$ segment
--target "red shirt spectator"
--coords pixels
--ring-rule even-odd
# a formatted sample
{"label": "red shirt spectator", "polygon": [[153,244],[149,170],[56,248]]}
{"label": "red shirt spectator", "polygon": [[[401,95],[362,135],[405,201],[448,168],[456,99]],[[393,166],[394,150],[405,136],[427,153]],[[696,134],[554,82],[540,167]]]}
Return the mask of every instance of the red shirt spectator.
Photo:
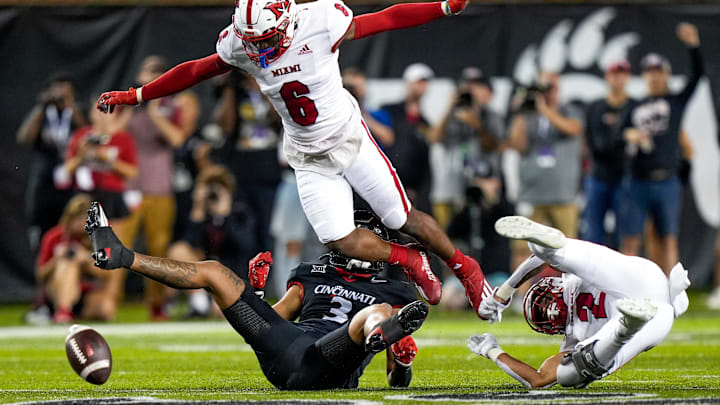
{"label": "red shirt spectator", "polygon": [[39,267],[49,262],[53,257],[57,248],[64,244],[70,246],[73,244],[83,244],[83,235],[75,236],[68,232],[65,232],[64,226],[60,225],[56,225],[47,231],[43,236],[40,243],[40,247],[37,259],[37,266]]}
{"label": "red shirt spectator", "polygon": [[[133,166],[137,166],[137,152],[134,140],[128,132],[120,131],[111,136],[97,133],[93,127],[86,127],[78,130],[74,133],[68,148],[68,160],[78,155],[78,151],[83,148],[92,148],[96,150],[90,153],[90,157],[85,159],[83,165],[91,169],[93,190],[95,188],[102,190],[116,192],[122,192],[126,190],[126,178],[114,169],[113,161],[118,160]],[[88,189],[86,184],[78,184],[77,175],[75,185],[82,189]]]}

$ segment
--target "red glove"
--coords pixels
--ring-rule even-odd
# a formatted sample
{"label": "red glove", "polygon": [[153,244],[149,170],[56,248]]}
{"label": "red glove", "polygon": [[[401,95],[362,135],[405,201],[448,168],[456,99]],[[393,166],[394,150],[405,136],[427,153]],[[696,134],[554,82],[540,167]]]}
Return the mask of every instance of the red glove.
{"label": "red glove", "polygon": [[417,348],[416,344],[414,340],[411,336],[406,336],[395,343],[391,345],[390,349],[394,357],[394,361],[400,365],[404,367],[410,367],[417,353]]}
{"label": "red glove", "polygon": [[263,289],[266,284],[270,268],[273,262],[271,252],[268,251],[259,253],[252,259],[249,262],[249,278],[251,286],[256,289]]}
{"label": "red glove", "polygon": [[465,8],[469,2],[469,0],[445,0],[442,4],[442,9],[445,15],[456,15],[461,13]]}
{"label": "red glove", "polygon": [[115,105],[136,105],[139,103],[136,90],[132,87],[127,91],[112,91],[103,93],[98,100],[96,108],[105,113],[112,113]]}

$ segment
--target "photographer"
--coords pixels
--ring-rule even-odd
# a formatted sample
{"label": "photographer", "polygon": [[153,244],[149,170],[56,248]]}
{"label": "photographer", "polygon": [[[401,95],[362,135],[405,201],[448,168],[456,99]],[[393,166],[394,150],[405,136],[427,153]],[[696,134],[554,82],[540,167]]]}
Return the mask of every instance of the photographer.
{"label": "photographer", "polygon": [[[190,216],[190,222],[185,233],[179,241],[170,246],[168,250],[168,257],[174,260],[187,261],[216,260],[237,272],[242,277],[247,277],[247,262],[252,256],[256,243],[254,229],[254,220],[242,206],[233,203],[233,194],[235,190],[235,178],[226,168],[217,165],[206,168],[198,175],[193,192],[193,205]],[[210,308],[210,300],[206,292],[202,290],[191,291],[190,300],[191,316],[207,316]]]}
{"label": "photographer", "polygon": [[498,147],[505,131],[502,117],[488,107],[493,95],[492,84],[478,67],[468,67],[463,69],[457,93],[449,110],[439,124],[430,131],[429,138],[431,145],[431,163],[433,171],[433,186],[432,195],[434,216],[444,228],[456,212],[456,208],[462,205],[465,198],[465,163],[470,160],[481,161],[495,169],[499,166]]}
{"label": "photographer", "polygon": [[[514,104],[516,112],[512,119],[509,142],[509,146],[519,152],[521,156],[519,165],[520,191],[518,197],[518,206],[519,214],[531,217],[535,221],[556,227],[570,237],[577,236],[578,208],[575,203],[580,177],[580,161],[581,145],[580,138],[583,133],[583,114],[581,110],[570,105],[559,105],[559,75],[551,72],[543,72],[540,76],[537,85],[517,92]],[[529,254],[527,243],[513,243],[513,263],[518,266]]]}
{"label": "photographer", "polygon": [[86,281],[106,280],[110,274],[95,267],[90,256],[90,242],[84,229],[85,221],[91,200],[87,194],[78,194],[69,201],[62,214],[59,223],[43,235],[37,259],[36,276],[47,295],[48,300],[54,310],[53,321],[57,323],[71,323],[79,312],[78,303],[82,304],[82,319],[113,320],[115,311],[115,303],[106,292],[107,285],[94,285]]}
{"label": "photographer", "polygon": [[76,129],[87,125],[87,120],[84,114],[77,106],[75,100],[75,85],[72,77],[64,73],[54,73],[49,78],[45,87],[38,97],[35,105],[18,130],[16,136],[18,144],[32,147],[33,155],[29,171],[26,193],[26,216],[29,227],[29,236],[31,248],[36,249],[41,235],[56,224],[65,205],[72,195],[71,191],[60,187],[55,182],[54,173],[63,163],[66,147],[72,132]]}

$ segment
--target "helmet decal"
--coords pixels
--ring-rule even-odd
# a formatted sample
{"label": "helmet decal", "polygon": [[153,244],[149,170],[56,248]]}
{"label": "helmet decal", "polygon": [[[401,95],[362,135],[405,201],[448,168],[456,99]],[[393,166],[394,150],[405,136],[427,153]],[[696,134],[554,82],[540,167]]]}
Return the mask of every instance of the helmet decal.
{"label": "helmet decal", "polygon": [[245,52],[252,61],[262,68],[267,68],[269,64],[278,59],[291,45],[297,20],[297,9],[294,0],[238,0],[233,19],[233,30],[236,36],[241,39]]}

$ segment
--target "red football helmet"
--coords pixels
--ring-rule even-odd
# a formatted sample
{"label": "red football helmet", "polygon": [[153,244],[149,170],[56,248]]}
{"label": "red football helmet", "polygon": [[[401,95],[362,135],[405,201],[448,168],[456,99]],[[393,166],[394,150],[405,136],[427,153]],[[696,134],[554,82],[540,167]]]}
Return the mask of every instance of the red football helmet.
{"label": "red football helmet", "polygon": [[267,68],[271,62],[277,59],[290,47],[294,34],[297,18],[297,8],[294,0],[237,0],[233,20],[233,31],[242,40],[245,52],[251,60],[263,68]]}
{"label": "red football helmet", "polygon": [[532,285],[524,297],[523,306],[524,317],[531,328],[538,332],[551,335],[560,334],[564,334],[568,315],[567,306],[563,299],[563,280],[559,277],[543,277]]}

